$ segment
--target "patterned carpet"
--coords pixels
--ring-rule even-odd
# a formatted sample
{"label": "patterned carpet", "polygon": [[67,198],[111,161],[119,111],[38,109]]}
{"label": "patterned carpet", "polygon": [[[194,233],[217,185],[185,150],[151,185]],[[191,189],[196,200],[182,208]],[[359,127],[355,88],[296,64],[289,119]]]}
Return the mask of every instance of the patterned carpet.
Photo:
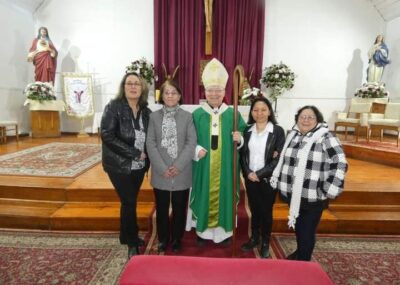
{"label": "patterned carpet", "polygon": [[[39,231],[22,231],[0,230],[0,284],[14,285],[51,284],[117,284],[121,273],[127,263],[127,248],[119,244],[118,235],[110,233],[55,233]],[[325,235],[318,237],[313,259],[321,265],[336,285],[360,285],[365,284],[400,285],[400,237],[396,236],[388,237],[344,236]],[[295,249],[295,237],[290,234],[273,234],[271,246],[273,253],[273,258],[283,258]],[[186,244],[188,250],[181,255],[230,257],[230,248],[224,248],[220,246],[211,245],[193,252],[190,245]],[[156,238],[149,242],[145,254],[155,254]],[[170,250],[166,255],[171,255]]]}
{"label": "patterned carpet", "polygon": [[46,284],[117,284],[121,272],[127,261],[127,247],[119,244],[118,234],[62,233],[9,231],[1,230],[0,235],[0,284],[15,285]]}
{"label": "patterned carpet", "polygon": [[[380,237],[342,236],[328,236],[318,236],[315,251],[314,249],[313,260],[321,264],[321,265],[336,285],[359,285],[363,284],[396,285],[400,285],[400,237]],[[284,234],[274,234],[273,239],[272,246],[278,258],[283,258],[295,250],[296,246],[296,241],[294,235]]]}
{"label": "patterned carpet", "polygon": [[92,167],[101,161],[101,146],[96,144],[62,143],[50,143],[44,145],[30,148],[20,151],[0,156],[0,175],[22,175],[33,176],[56,177],[74,177],[86,170]]}

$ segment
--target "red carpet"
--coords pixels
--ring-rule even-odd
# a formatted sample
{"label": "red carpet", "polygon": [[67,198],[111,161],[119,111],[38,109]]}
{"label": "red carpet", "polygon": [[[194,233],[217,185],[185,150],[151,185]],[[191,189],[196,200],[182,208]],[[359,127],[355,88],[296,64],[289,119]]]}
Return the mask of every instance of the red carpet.
{"label": "red carpet", "polygon": [[[178,255],[185,256],[212,257],[232,257],[232,245],[228,246],[224,246],[220,244],[216,244],[209,240],[204,247],[198,247],[196,241],[197,236],[193,228],[190,232],[186,232],[182,241],[182,250]],[[240,200],[238,208],[238,227],[236,231],[236,257],[245,258],[250,258],[259,257],[258,249],[248,252],[242,252],[240,249],[241,244],[248,240],[249,224],[248,211],[245,206],[247,198],[242,190],[240,195]],[[157,249],[158,243],[155,224],[155,214],[153,214],[152,225],[147,238],[148,242],[146,249],[145,254],[155,255],[158,254]],[[165,255],[175,255],[169,247],[165,253]]]}

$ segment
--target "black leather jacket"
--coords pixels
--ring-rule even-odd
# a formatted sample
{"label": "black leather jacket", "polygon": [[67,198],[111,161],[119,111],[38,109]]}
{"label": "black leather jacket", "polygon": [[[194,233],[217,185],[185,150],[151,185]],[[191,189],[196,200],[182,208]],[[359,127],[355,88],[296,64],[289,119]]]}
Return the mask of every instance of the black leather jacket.
{"label": "black leather jacket", "polygon": [[[256,174],[260,180],[269,178],[271,175],[279,160],[279,156],[275,158],[272,157],[275,150],[280,154],[284,145],[285,141],[285,137],[284,130],[279,125],[274,125],[273,132],[268,135],[268,138],[266,143],[265,150],[264,167],[256,172]],[[249,126],[243,131],[244,140],[244,144],[240,150],[240,162],[244,178],[247,180],[248,174],[252,172],[249,167],[250,158],[249,157],[249,142],[252,132],[249,132],[249,129],[253,126]]]}
{"label": "black leather jacket", "polygon": [[[116,100],[114,99],[106,106],[102,116],[101,125],[102,151],[102,164],[105,171],[110,172],[125,174],[131,173],[131,168],[132,160],[140,158],[141,151],[135,147],[135,134],[133,126],[133,114],[131,109],[126,100]],[[143,123],[145,132],[147,132],[149,117],[151,110],[147,107],[141,110]],[[146,158],[146,172],[149,167],[149,160]]]}

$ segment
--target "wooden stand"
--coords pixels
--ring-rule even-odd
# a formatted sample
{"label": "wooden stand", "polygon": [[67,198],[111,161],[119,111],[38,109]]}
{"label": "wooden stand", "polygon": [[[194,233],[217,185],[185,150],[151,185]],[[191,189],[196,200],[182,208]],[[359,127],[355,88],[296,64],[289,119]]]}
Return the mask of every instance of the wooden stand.
{"label": "wooden stand", "polygon": [[31,115],[32,135],[33,138],[52,137],[61,137],[60,128],[60,124],[59,111],[31,111]]}

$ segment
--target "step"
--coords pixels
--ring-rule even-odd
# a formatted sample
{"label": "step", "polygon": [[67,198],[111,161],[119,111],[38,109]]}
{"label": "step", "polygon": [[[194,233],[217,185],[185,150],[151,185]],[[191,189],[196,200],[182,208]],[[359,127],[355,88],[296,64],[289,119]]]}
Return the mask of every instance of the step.
{"label": "step", "polygon": [[50,218],[64,203],[60,202],[44,201],[21,200],[17,199],[0,199],[0,228],[13,228],[36,229],[40,229],[45,230],[49,229]]}
{"label": "step", "polygon": [[[100,231],[119,231],[119,222],[120,202],[92,202],[66,203],[47,201],[21,200],[15,199],[0,199],[0,228],[7,228],[35,229],[48,230],[77,230]],[[137,212],[138,222],[140,230],[147,231],[149,228],[149,220],[154,207],[154,203],[142,202],[138,202]]]}
{"label": "step", "polygon": [[[52,230],[81,230],[83,229],[91,231],[114,231],[119,230],[119,222],[120,206],[119,202],[78,202],[76,203],[68,203],[52,214],[50,228]],[[154,207],[154,203],[143,202],[139,202],[137,208],[137,217],[140,230],[147,231],[149,228],[149,219]]]}
{"label": "step", "polygon": [[366,148],[362,146],[358,146],[350,143],[343,142],[343,148],[346,155],[349,158],[365,161],[396,167],[400,167],[400,152],[378,151],[373,148]]}
{"label": "step", "polygon": [[[43,187],[37,185],[33,186],[28,185],[0,185],[0,198],[28,200],[64,202],[64,201],[75,202],[87,202],[91,201],[98,202],[118,202],[119,200],[114,188],[91,188],[71,188],[66,186],[65,183],[59,183],[55,185],[51,184]],[[138,201],[147,202],[154,202],[154,196],[153,189],[142,187],[138,195]],[[17,178],[9,178],[13,180]]]}
{"label": "step", "polygon": [[58,201],[65,201],[66,196],[65,192],[65,188],[74,180],[70,178],[52,178],[34,177],[0,176],[0,198],[18,199],[27,200],[35,200]]}
{"label": "step", "polygon": [[[288,219],[289,209],[287,205],[280,205],[275,204],[273,211],[273,232],[293,232],[293,230],[288,228]],[[324,210],[321,219],[318,229],[318,233],[333,233],[337,232],[337,220],[336,216],[332,214],[330,210]]]}
{"label": "step", "polygon": [[[82,174],[69,185],[66,188],[66,200],[72,202],[87,202],[91,201],[98,202],[118,202],[119,200],[113,186],[108,177],[107,173],[105,173],[101,165],[97,165],[90,170]],[[153,189],[149,182],[150,178],[146,175],[139,192],[138,201],[145,202],[154,202],[154,198]]]}
{"label": "step", "polygon": [[330,205],[330,211],[338,218],[337,227],[338,232],[342,233],[373,234],[389,234],[400,235],[400,205]]}
{"label": "step", "polygon": [[[96,188],[74,189],[68,188],[66,191],[66,201],[71,202],[91,202],[89,201],[98,202],[119,202],[118,196],[114,188]],[[139,192],[138,197],[138,201],[143,202],[150,202],[148,203],[154,202],[154,193],[152,188],[146,188],[142,186]]]}

